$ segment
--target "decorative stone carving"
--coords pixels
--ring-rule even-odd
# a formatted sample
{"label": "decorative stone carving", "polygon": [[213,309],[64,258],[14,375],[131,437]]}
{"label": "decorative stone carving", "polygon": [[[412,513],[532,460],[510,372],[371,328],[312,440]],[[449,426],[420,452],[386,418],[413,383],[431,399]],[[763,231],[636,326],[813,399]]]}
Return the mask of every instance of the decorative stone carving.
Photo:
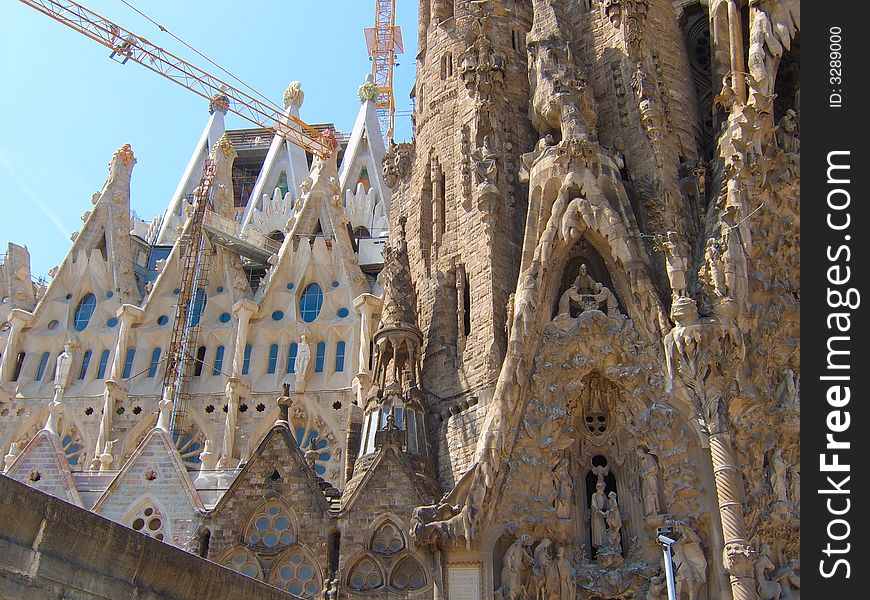
{"label": "decorative stone carving", "polygon": [[306,380],[310,366],[311,352],[310,344],[307,341],[307,336],[302,333],[298,347],[297,354],[294,365],[295,375],[296,373],[295,391],[304,393],[306,385]]}
{"label": "decorative stone carving", "polygon": [[383,174],[385,184],[389,187],[395,189],[400,182],[407,181],[410,174],[410,169],[412,161],[413,145],[408,143],[401,143],[397,144],[391,143],[383,160]]}
{"label": "decorative stone carving", "polygon": [[659,497],[658,466],[655,457],[640,445],[636,451],[638,459],[644,510],[644,514],[648,516],[657,515],[660,510]]}
{"label": "decorative stone carving", "polygon": [[502,600],[520,600],[526,597],[526,591],[523,582],[523,574],[532,564],[533,560],[527,549],[530,540],[526,534],[516,539],[506,551],[503,558],[503,565],[501,573],[501,586],[500,590]]}
{"label": "decorative stone carving", "polygon": [[707,579],[707,562],[698,536],[688,525],[678,524],[675,528],[675,532],[680,536],[672,547],[675,575],[676,591],[678,597],[690,600],[698,600]]}

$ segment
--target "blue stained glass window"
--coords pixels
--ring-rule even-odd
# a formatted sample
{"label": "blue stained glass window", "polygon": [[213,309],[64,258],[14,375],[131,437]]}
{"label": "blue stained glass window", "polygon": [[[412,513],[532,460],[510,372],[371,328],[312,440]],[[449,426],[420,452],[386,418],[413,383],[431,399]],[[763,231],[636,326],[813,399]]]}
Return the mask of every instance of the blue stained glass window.
{"label": "blue stained glass window", "polygon": [[316,353],[315,372],[323,372],[325,356],[326,348],[325,342],[319,342],[317,345]]}
{"label": "blue stained glass window", "polygon": [[126,350],[124,366],[122,377],[126,379],[130,377],[136,351],[135,348],[130,348]]}
{"label": "blue stained glass window", "polygon": [[336,372],[340,372],[344,370],[345,351],[346,345],[344,341],[339,341],[336,346],[335,369]]}
{"label": "blue stained glass window", "polygon": [[89,364],[92,354],[92,350],[86,350],[83,356],[82,360],[81,371],[80,369],[79,379],[81,380],[85,378]]}
{"label": "blue stained glass window", "polygon": [[105,349],[101,354],[100,361],[98,367],[97,379],[104,379],[110,353],[109,349]]}
{"label": "blue stained glass window", "polygon": [[223,312],[219,317],[220,322],[225,323],[230,321],[231,317],[230,313],[226,312]]}
{"label": "blue stained glass window", "polygon": [[287,367],[286,372],[289,373],[295,373],[295,362],[297,357],[298,351],[298,343],[292,343],[289,347]]}
{"label": "blue stained glass window", "polygon": [[96,306],[96,299],[94,294],[88,293],[82,299],[74,311],[74,329],[79,332],[84,330],[88,325]]}
{"label": "blue stained glass window", "polygon": [[249,344],[245,346],[244,352],[242,372],[243,375],[247,375],[249,370],[252,346]]}
{"label": "blue stained glass window", "polygon": [[273,374],[276,372],[276,368],[278,356],[278,344],[272,344],[269,349],[268,366],[267,371],[269,374]]}
{"label": "blue stained glass window", "polygon": [[38,366],[36,377],[36,381],[41,381],[43,377],[48,361],[50,353],[48,352],[44,352],[41,357]]}
{"label": "blue stained glass window", "polygon": [[312,283],[303,291],[300,301],[300,314],[303,321],[309,323],[314,321],[317,317],[322,307],[323,299],[323,293],[321,287],[316,283]]}
{"label": "blue stained glass window", "polygon": [[114,327],[118,324],[119,320],[115,317],[111,317],[107,322],[107,326],[110,328]]}
{"label": "blue stained glass window", "polygon": [[283,319],[284,315],[283,311],[277,310],[272,313],[272,319],[276,321]]}
{"label": "blue stained glass window", "polygon": [[193,298],[192,311],[190,322],[191,326],[196,326],[199,324],[201,316],[207,304],[207,296],[205,291],[201,288],[197,288]]}
{"label": "blue stained glass window", "polygon": [[153,349],[148,373],[148,377],[151,378],[155,377],[159,363],[161,354],[161,349],[158,347]]}
{"label": "blue stained glass window", "polygon": [[164,325],[169,322],[168,321],[168,316],[164,315],[160,315],[162,316],[158,317],[157,322],[160,325]]}
{"label": "blue stained glass window", "polygon": [[221,374],[222,366],[224,355],[225,348],[222,345],[217,347],[215,355],[214,363],[213,368],[213,375],[217,375]]}
{"label": "blue stained glass window", "polygon": [[350,311],[346,308],[342,307],[337,312],[337,316],[340,318],[344,318],[348,316]]}

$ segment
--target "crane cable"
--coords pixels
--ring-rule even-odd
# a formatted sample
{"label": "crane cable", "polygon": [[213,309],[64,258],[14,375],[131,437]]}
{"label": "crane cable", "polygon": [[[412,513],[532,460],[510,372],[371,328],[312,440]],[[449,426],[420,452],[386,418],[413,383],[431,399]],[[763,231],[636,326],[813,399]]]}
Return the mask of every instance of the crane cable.
{"label": "crane cable", "polygon": [[165,27],[134,6],[126,0],[120,1],[154,25],[161,31],[168,34],[173,38],[208,62],[216,67],[241,84],[274,108],[280,113],[282,109],[266,96],[229,71],[219,64],[214,61]]}

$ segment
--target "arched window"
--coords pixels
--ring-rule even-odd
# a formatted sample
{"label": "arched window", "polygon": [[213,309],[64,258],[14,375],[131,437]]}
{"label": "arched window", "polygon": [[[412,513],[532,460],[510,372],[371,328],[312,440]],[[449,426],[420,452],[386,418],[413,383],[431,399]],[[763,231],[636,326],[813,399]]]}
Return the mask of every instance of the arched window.
{"label": "arched window", "polygon": [[192,307],[192,313],[190,319],[191,326],[197,326],[207,303],[207,293],[201,288],[198,287],[194,295]]}
{"label": "arched window", "polygon": [[324,366],[326,346],[325,342],[319,342],[316,347],[316,351],[315,372],[319,373],[323,372]]}
{"label": "arched window", "polygon": [[243,547],[237,547],[221,562],[222,566],[226,567],[252,578],[261,578],[261,570],[255,555]]}
{"label": "arched window", "polygon": [[372,558],[366,556],[361,559],[350,569],[347,582],[348,587],[355,591],[362,592],[372,591],[383,586],[384,582],[383,576],[378,566]]}
{"label": "arched window", "polygon": [[44,352],[41,356],[38,366],[36,377],[36,381],[41,381],[43,377],[49,358],[50,354],[49,352]]}
{"label": "arched window", "polygon": [[397,525],[388,519],[376,531],[372,539],[371,548],[374,552],[387,556],[391,556],[396,554],[405,548],[405,541]]}
{"label": "arched window", "polygon": [[224,355],[225,349],[223,345],[217,347],[215,354],[213,369],[213,375],[217,375],[221,374]]}
{"label": "arched window", "polygon": [[335,369],[336,372],[341,372],[344,370],[345,350],[346,346],[344,341],[339,341],[336,346]]}
{"label": "arched window", "polygon": [[291,343],[289,347],[288,356],[287,366],[286,373],[295,373],[295,363],[298,353],[298,343]]}
{"label": "arched window", "polygon": [[204,364],[204,361],[206,353],[206,346],[199,346],[197,350],[196,357],[194,365],[194,376],[201,376]]}
{"label": "arched window", "polygon": [[411,591],[419,589],[425,586],[426,580],[425,575],[421,566],[415,559],[410,556],[405,556],[392,571],[390,579],[390,585],[395,588],[405,591]]}
{"label": "arched window", "polygon": [[292,545],[296,540],[296,532],[292,517],[281,504],[273,500],[269,502],[257,511],[251,519],[245,531],[244,540],[246,544],[254,548],[260,548],[271,551]]}
{"label": "arched window", "polygon": [[249,371],[252,347],[249,343],[245,346],[243,359],[242,374],[247,375]]}
{"label": "arched window", "polygon": [[286,591],[298,597],[311,598],[319,595],[322,588],[319,571],[315,562],[299,545],[288,551],[280,560],[272,572],[269,583]]}
{"label": "arched window", "polygon": [[268,374],[273,374],[276,372],[276,368],[278,356],[278,344],[273,344],[270,346],[269,353],[267,371]]}
{"label": "arched window", "polygon": [[87,293],[79,303],[74,312],[74,329],[79,332],[84,330],[88,325],[96,306],[96,299],[93,293]]}
{"label": "arched window", "polygon": [[321,287],[316,283],[311,283],[303,292],[300,301],[300,315],[303,321],[307,323],[313,322],[319,314],[322,307],[323,299],[323,293]]}
{"label": "arched window", "polygon": [[149,368],[148,377],[151,378],[155,377],[159,363],[161,354],[161,348],[157,347],[152,350],[151,360]]}
{"label": "arched window", "polygon": [[86,350],[83,355],[80,373],[79,375],[79,379],[82,380],[85,378],[89,364],[92,354],[92,350]]}
{"label": "arched window", "polygon": [[98,367],[97,379],[99,380],[104,379],[106,370],[108,363],[110,352],[108,349],[104,349],[101,355]]}
{"label": "arched window", "polygon": [[123,371],[122,378],[126,379],[131,377],[131,373],[135,357],[136,348],[128,348],[125,355],[125,359]]}

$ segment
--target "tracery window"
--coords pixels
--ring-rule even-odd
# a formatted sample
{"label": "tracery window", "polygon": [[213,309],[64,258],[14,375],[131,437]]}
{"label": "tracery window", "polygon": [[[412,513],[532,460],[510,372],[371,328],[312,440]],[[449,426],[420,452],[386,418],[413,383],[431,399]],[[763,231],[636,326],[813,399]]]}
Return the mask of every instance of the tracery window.
{"label": "tracery window", "polygon": [[221,565],[247,576],[254,578],[261,579],[261,570],[257,558],[249,551],[243,547],[237,547],[221,561]]}
{"label": "tracery window", "polygon": [[321,591],[322,587],[317,567],[313,560],[307,555],[301,547],[297,546],[288,551],[273,568],[269,583],[297,596],[308,598],[315,596]]}
{"label": "tracery window", "polygon": [[426,582],[426,578],[423,570],[421,566],[415,559],[410,556],[405,556],[394,568],[390,578],[390,585],[395,588],[404,591],[411,591],[419,589],[425,586]]}
{"label": "tracery window", "polygon": [[104,379],[110,353],[109,349],[104,349],[101,355],[98,367],[97,379]]}
{"label": "tracery window", "polygon": [[391,556],[396,554],[405,548],[405,544],[404,539],[399,529],[393,522],[388,520],[383,523],[378,529],[372,539],[371,547],[373,551],[379,554]]}
{"label": "tracery window", "polygon": [[154,507],[151,503],[145,503],[129,521],[129,526],[136,531],[147,535],[158,540],[164,540],[164,520],[159,510]]}
{"label": "tracery window", "polygon": [[277,501],[272,501],[260,509],[253,517],[247,528],[244,539],[248,545],[273,550],[277,548],[289,546],[295,542],[296,537],[291,518]]}
{"label": "tracery window", "polygon": [[384,580],[379,568],[373,559],[369,557],[364,557],[355,564],[350,570],[347,581],[350,588],[356,591],[372,591],[383,586]]}

